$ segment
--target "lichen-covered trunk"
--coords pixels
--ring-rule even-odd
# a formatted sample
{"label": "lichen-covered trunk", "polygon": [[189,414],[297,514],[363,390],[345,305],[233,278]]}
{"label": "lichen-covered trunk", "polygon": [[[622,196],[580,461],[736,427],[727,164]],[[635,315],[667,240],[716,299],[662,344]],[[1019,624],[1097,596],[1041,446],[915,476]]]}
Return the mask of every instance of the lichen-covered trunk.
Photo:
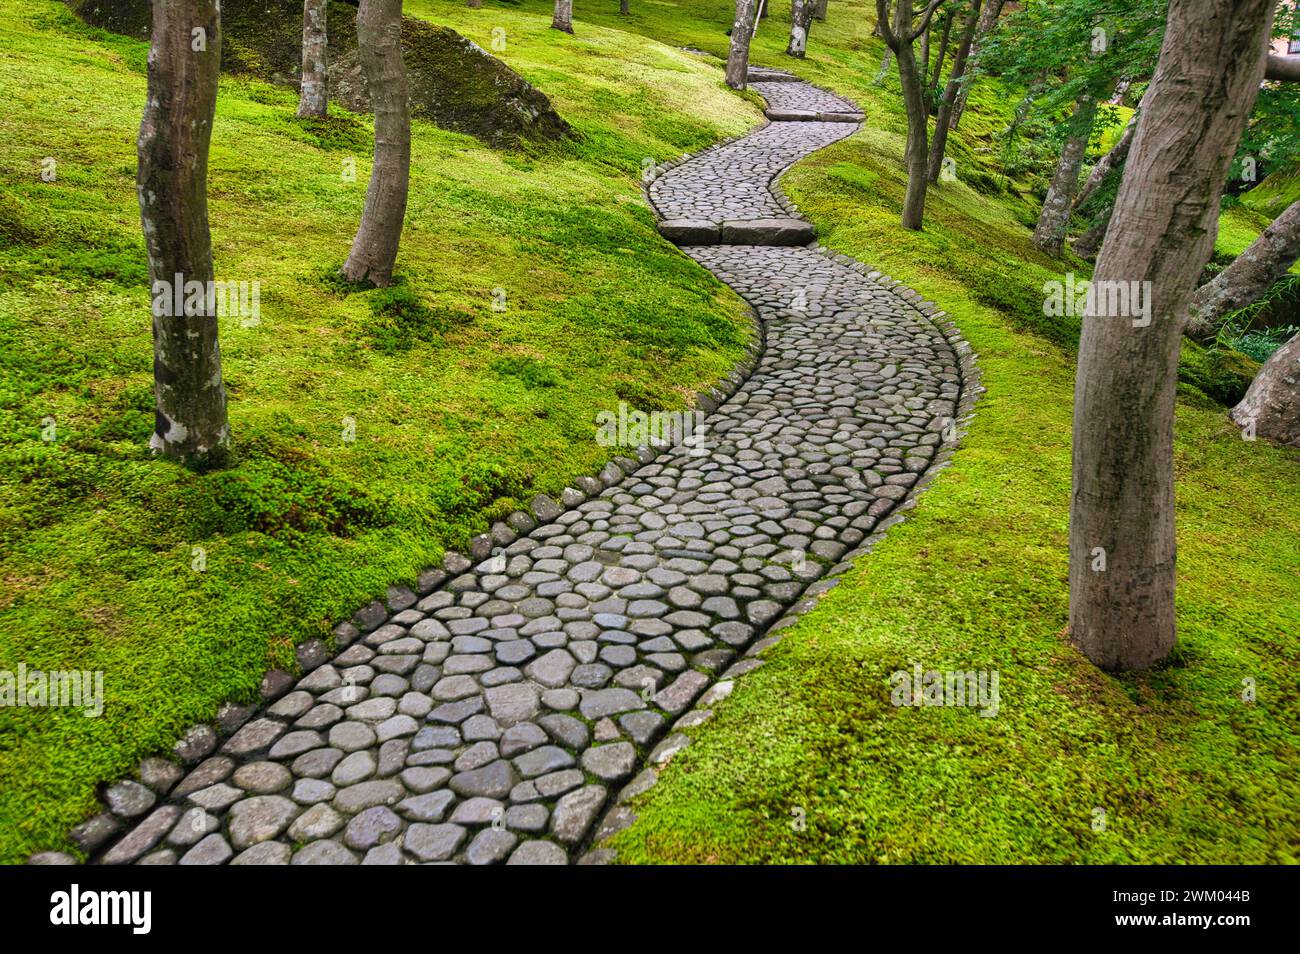
{"label": "lichen-covered trunk", "polygon": [[1275,352],[1261,368],[1242,400],[1231,412],[1232,419],[1254,438],[1262,437],[1281,444],[1300,447],[1300,334],[1297,334]]}
{"label": "lichen-covered trunk", "polygon": [[799,58],[804,58],[806,53],[808,34],[812,17],[812,0],[792,0],[791,27],[786,54]]}
{"label": "lichen-covered trunk", "polygon": [[328,0],[304,0],[303,13],[302,66],[300,102],[297,111],[298,118],[327,116],[328,95],[327,90],[327,18]]}
{"label": "lichen-covered trunk", "polygon": [[571,34],[573,33],[572,20],[572,0],[556,0],[554,7],[553,17],[551,28]]}
{"label": "lichen-covered trunk", "polygon": [[217,93],[221,48],[219,0],[153,0],[152,37],[147,69],[147,97],[138,139],[137,189],[151,282],[155,409],[155,430],[149,445],[156,452],[197,469],[222,465],[229,455],[230,435],[220,353],[206,193],[206,173]]}
{"label": "lichen-covered trunk", "polygon": [[1090,138],[1097,107],[1095,99],[1087,98],[1078,101],[1071,122],[1071,129],[1063,147],[1032,238],[1033,246],[1054,257],[1062,256],[1074,198],[1077,191],[1082,161]]}
{"label": "lichen-covered trunk", "polygon": [[878,87],[883,85],[886,77],[887,77],[893,54],[892,49],[887,46],[884,51],[880,66],[873,80],[873,85]]}
{"label": "lichen-covered trunk", "polygon": [[972,0],[964,31],[953,61],[948,83],[940,103],[935,129],[935,134],[929,158],[927,174],[928,182],[938,183],[946,148],[946,141],[950,127],[950,118],[962,81],[979,18],[982,0]]}
{"label": "lichen-covered trunk", "polygon": [[1293,203],[1267,227],[1256,240],[1213,279],[1197,289],[1192,298],[1188,318],[1188,334],[1198,337],[1211,335],[1224,315],[1248,305],[1262,297],[1273,285],[1284,277],[1300,256],[1300,200]]}
{"label": "lichen-covered trunk", "polygon": [[402,0],[362,0],[357,17],[358,52],[372,102],[374,114],[374,158],[362,218],[342,274],[352,283],[370,282],[378,286],[390,285],[403,225],[409,185],[410,147],[410,115],[408,85],[401,47],[401,20]]}
{"label": "lichen-covered trunk", "polygon": [[1182,326],[1195,282],[1214,246],[1222,185],[1259,89],[1275,0],[1171,0],[1159,61],[1134,136],[1110,226],[1094,274],[1094,288],[1127,288],[1145,297],[1147,318],[1123,313],[1137,310],[1111,307],[1123,298],[1095,293],[1084,320],[1078,359],[1073,424],[1073,485],[1070,528],[1070,638],[1092,662],[1107,670],[1144,668],[1164,658],[1176,642],[1173,422]]}
{"label": "lichen-covered trunk", "polygon": [[742,90],[746,88],[750,42],[753,34],[757,0],[736,0],[735,13],[725,74],[726,83],[733,89]]}
{"label": "lichen-covered trunk", "polygon": [[[981,40],[996,26],[1005,0],[989,0],[982,13],[970,54],[972,65],[978,61],[978,53]],[[950,127],[955,130],[958,126],[961,116],[965,109],[970,90],[970,80],[963,83],[954,106],[950,123]]]}

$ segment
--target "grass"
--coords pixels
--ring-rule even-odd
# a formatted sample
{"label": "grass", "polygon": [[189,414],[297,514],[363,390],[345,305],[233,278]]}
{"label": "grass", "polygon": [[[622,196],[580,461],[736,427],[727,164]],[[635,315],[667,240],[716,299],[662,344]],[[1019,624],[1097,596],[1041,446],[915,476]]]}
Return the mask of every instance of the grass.
{"label": "grass", "polygon": [[[782,180],[788,193],[820,229],[824,243],[903,280],[946,308],[978,352],[986,393],[955,462],[900,525],[765,656],[767,664],[738,683],[649,792],[635,802],[639,820],[612,842],[626,863],[1295,863],[1300,857],[1300,819],[1294,799],[1300,779],[1300,707],[1293,691],[1300,627],[1300,528],[1284,517],[1300,505],[1300,453],[1242,440],[1219,406],[1193,386],[1199,353],[1186,353],[1176,444],[1180,644],[1167,663],[1144,674],[1109,676],[1096,670],[1062,638],[1068,618],[1067,552],[1074,327],[1051,325],[1041,314],[1042,283],[1071,266],[1042,258],[1029,246],[1022,195],[980,192],[964,182],[932,191],[923,234],[899,230],[902,136],[897,109],[861,81],[871,70],[837,77],[830,42],[860,50],[867,18],[843,18],[813,37],[810,55],[826,64],[825,85],[861,98],[871,120],[865,131],[804,161]],[[893,708],[890,675],[918,663],[926,669],[998,670],[1000,714],[982,719],[974,709]],[[1250,242],[1251,219],[1233,209],[1227,247]],[[962,129],[974,134],[997,115],[992,111]],[[1256,702],[1243,701],[1246,680],[1255,687]],[[957,149],[980,149],[978,134]]]}
{"label": "grass", "polygon": [[[509,60],[541,83],[583,138],[551,152],[500,153],[422,122],[415,124],[411,194],[395,290],[345,294],[329,276],[345,258],[363,203],[372,134],[368,118],[335,111],[324,123],[294,120],[294,92],[237,76],[222,76],[209,178],[217,279],[261,282],[260,325],[225,321],[220,329],[238,464],[223,473],[195,476],[146,455],[152,405],[147,279],[134,190],[135,144],[145,90],[145,44],[86,29],[57,2],[0,0],[0,97],[12,104],[0,121],[0,564],[0,667],[103,670],[108,709],[99,720],[58,709],[0,709],[0,862],[62,844],[65,831],[93,811],[95,785],[119,778],[227,699],[251,699],[266,667],[292,663],[292,648],[431,564],[502,515],[601,466],[609,453],[595,442],[595,414],[624,400],[644,408],[676,408],[731,369],[751,332],[740,300],[657,236],[638,184],[644,156],[662,160],[744,130],[760,119],[754,105],[727,93],[716,73],[685,53],[626,34],[587,29],[577,42],[562,37],[535,13],[492,10],[509,32]],[[46,156],[57,160],[55,182],[39,178]],[[40,439],[46,419],[55,421],[54,442]],[[190,568],[202,550],[207,570]]]}

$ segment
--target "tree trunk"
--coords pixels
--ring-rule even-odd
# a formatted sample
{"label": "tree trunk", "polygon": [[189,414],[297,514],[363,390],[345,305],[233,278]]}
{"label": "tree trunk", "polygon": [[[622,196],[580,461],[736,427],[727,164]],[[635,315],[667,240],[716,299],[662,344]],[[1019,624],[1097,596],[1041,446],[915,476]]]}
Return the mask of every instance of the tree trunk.
{"label": "tree trunk", "polygon": [[620,15],[626,16],[630,14],[630,0],[620,0]]}
{"label": "tree trunk", "polygon": [[1190,304],[1187,333],[1195,338],[1214,335],[1220,318],[1258,300],[1277,282],[1282,279],[1300,257],[1300,200],[1293,203],[1267,227],[1256,240],[1213,279],[1196,290]]}
{"label": "tree trunk", "polygon": [[757,0],[735,0],[735,17],[730,38],[730,46],[725,75],[726,83],[733,89],[742,90],[746,88],[750,42],[753,34]]}
{"label": "tree trunk", "polygon": [[327,16],[328,0],[304,0],[300,100],[296,115],[301,118],[326,116],[328,99],[327,88]]}
{"label": "tree trunk", "polygon": [[229,457],[230,435],[221,362],[206,193],[206,173],[217,94],[221,49],[220,0],[154,0],[146,102],[138,139],[137,192],[149,264],[153,305],[155,431],[149,444],[154,451],[194,468],[221,466]]}
{"label": "tree trunk", "polygon": [[894,22],[889,24],[889,0],[877,0],[877,15],[882,37],[897,58],[903,99],[908,122],[908,133],[904,161],[908,174],[901,223],[905,229],[921,231],[927,186],[927,145],[929,116],[925,101],[924,78],[918,70],[913,48],[914,40],[928,30],[930,21],[928,16],[917,26],[913,26],[913,0],[893,0]]}
{"label": "tree trunk", "polygon": [[1277,350],[1262,367],[1241,402],[1230,412],[1233,420],[1253,437],[1263,437],[1281,444],[1300,447],[1300,333]]}
{"label": "tree trunk", "polygon": [[572,0],[555,0],[553,17],[551,28],[573,34],[572,22]]}
{"label": "tree trunk", "polygon": [[952,25],[955,16],[949,11],[944,18],[939,48],[929,83],[932,98],[936,97],[939,84],[950,41]]}
{"label": "tree trunk", "polygon": [[1090,136],[1097,109],[1096,101],[1090,98],[1078,100],[1071,122],[1071,129],[1062,151],[1032,238],[1033,246],[1055,258],[1062,255],[1075,193],[1078,187],[1080,169]]}
{"label": "tree trunk", "polygon": [[799,58],[805,58],[812,11],[812,0],[792,0],[791,29],[786,54]]}
{"label": "tree trunk", "polygon": [[[970,54],[970,59],[972,63],[978,62],[978,52],[981,39],[996,27],[1005,0],[990,0],[984,8]],[[953,111],[950,125],[953,130],[958,127],[961,116],[966,107],[970,89],[970,82],[965,82],[960,90]]]}
{"label": "tree trunk", "polygon": [[873,85],[882,87],[887,76],[893,53],[892,49],[887,46],[882,57],[881,65],[873,81]]}
{"label": "tree trunk", "polygon": [[375,138],[374,160],[361,222],[342,274],[351,282],[358,283],[368,280],[376,286],[389,286],[400,240],[408,194],[411,139],[408,84],[401,49],[401,20],[402,0],[362,0],[357,14],[357,33],[360,59],[373,105]]}
{"label": "tree trunk", "polygon": [[954,58],[951,73],[940,106],[935,128],[935,137],[931,149],[928,167],[928,182],[938,183],[946,148],[946,141],[950,128],[950,117],[963,78],[979,17],[982,0],[972,0],[970,11],[962,38]]}
{"label": "tree trunk", "polygon": [[1134,116],[1126,126],[1120,138],[1115,144],[1095,165],[1073,203],[1075,208],[1082,206],[1096,191],[1113,169],[1117,168],[1125,159],[1131,146],[1134,131],[1136,127],[1136,116]]}
{"label": "tree trunk", "polygon": [[1104,241],[1114,207],[1112,202],[1101,212],[1090,227],[1073,241],[1072,246],[1074,253],[1081,258],[1091,261],[1095,259]]}
{"label": "tree trunk", "polygon": [[827,18],[828,4],[828,0],[813,0],[812,8],[813,12],[812,14],[814,19],[824,22]]}
{"label": "tree trunk", "polygon": [[467,0],[467,7],[474,9],[482,9],[482,0]]}
{"label": "tree trunk", "polygon": [[1164,658],[1176,641],[1173,424],[1182,324],[1196,280],[1214,247],[1222,186],[1263,77],[1265,51],[1277,0],[1171,0],[1159,62],[1140,116],[1109,230],[1094,275],[1094,288],[1146,287],[1146,316],[1136,321],[1102,305],[1103,295],[1094,295],[1084,320],[1078,360],[1073,426],[1073,487],[1070,529],[1070,638],[1092,662],[1107,670],[1143,668]]}

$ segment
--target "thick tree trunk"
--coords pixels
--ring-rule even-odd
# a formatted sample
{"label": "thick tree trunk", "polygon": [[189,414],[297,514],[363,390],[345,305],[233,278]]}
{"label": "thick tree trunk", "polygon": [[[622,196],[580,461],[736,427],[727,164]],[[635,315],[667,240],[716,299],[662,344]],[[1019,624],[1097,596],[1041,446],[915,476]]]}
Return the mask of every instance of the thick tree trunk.
{"label": "thick tree trunk", "polygon": [[808,36],[812,15],[812,0],[792,0],[791,26],[789,40],[785,54],[799,58],[804,58],[806,54]]}
{"label": "thick tree trunk", "polygon": [[[1109,230],[1094,275],[1094,289],[1146,289],[1146,309],[1114,308],[1119,295],[1094,294],[1084,320],[1078,360],[1073,427],[1073,488],[1070,530],[1070,638],[1091,661],[1107,670],[1143,668],[1163,659],[1176,642],[1173,423],[1182,326],[1195,281],[1214,247],[1222,186],[1263,77],[1265,49],[1277,0],[1171,0],[1159,62],[1140,116]],[[1145,311],[1145,317],[1132,318],[1123,312]]]}
{"label": "thick tree trunk", "polygon": [[1136,116],[1129,121],[1119,139],[1115,144],[1095,165],[1073,203],[1075,208],[1082,206],[1101,185],[1109,173],[1121,164],[1127,156],[1136,126]]}
{"label": "thick tree trunk", "polygon": [[1071,129],[1062,151],[1032,238],[1033,246],[1054,257],[1062,256],[1074,197],[1078,187],[1080,170],[1091,132],[1097,109],[1096,100],[1082,99],[1077,103],[1071,123]]}
{"label": "thick tree trunk", "polygon": [[1196,290],[1190,304],[1187,333],[1195,337],[1213,336],[1220,318],[1227,314],[1244,307],[1259,299],[1277,282],[1282,279],[1300,257],[1300,200],[1293,203],[1266,228],[1263,233],[1226,268],[1213,279]]}
{"label": "thick tree trunk", "polygon": [[812,9],[812,14],[814,19],[824,22],[827,18],[828,4],[828,0],[813,0]]}
{"label": "thick tree trunk", "polygon": [[367,280],[378,286],[389,286],[401,236],[409,186],[410,146],[410,123],[408,83],[401,50],[401,20],[402,0],[361,0],[357,18],[358,51],[374,108],[375,147],[373,165],[361,222],[342,274],[350,281],[357,284]]}
{"label": "thick tree trunk", "polygon": [[[978,52],[981,39],[994,29],[997,23],[1005,0],[989,0],[982,13],[970,54],[972,65],[978,61]],[[952,115],[950,125],[954,130],[958,127],[961,116],[966,107],[970,89],[970,83],[968,79],[959,91]]]}
{"label": "thick tree trunk", "polygon": [[750,41],[753,35],[757,0],[735,0],[735,17],[730,38],[730,45],[725,76],[726,82],[731,88],[741,90],[746,89]]}
{"label": "thick tree trunk", "polygon": [[1097,217],[1093,224],[1073,241],[1072,246],[1074,253],[1081,258],[1091,261],[1096,258],[1105,238],[1114,207],[1112,202]]}
{"label": "thick tree trunk", "polygon": [[327,18],[328,0],[304,0],[303,13],[302,67],[300,102],[297,111],[298,118],[327,116]]}
{"label": "thick tree trunk", "polygon": [[948,83],[941,101],[935,128],[935,135],[930,154],[927,174],[929,182],[938,183],[946,148],[946,141],[950,128],[950,117],[965,71],[976,28],[978,23],[982,0],[972,0],[970,10],[960,44],[954,56],[953,64]]}
{"label": "thick tree trunk", "polygon": [[551,28],[573,34],[572,21],[572,0],[555,0],[553,17]]}
{"label": "thick tree trunk", "polygon": [[137,192],[149,264],[153,305],[155,431],[149,444],[154,451],[195,468],[221,466],[229,456],[230,436],[220,353],[206,193],[206,173],[218,85],[221,45],[219,0],[154,0],[146,102],[138,139]]}
{"label": "thick tree trunk", "polygon": [[1300,333],[1277,350],[1262,367],[1242,400],[1231,412],[1232,419],[1253,437],[1261,437],[1286,445],[1300,447]]}

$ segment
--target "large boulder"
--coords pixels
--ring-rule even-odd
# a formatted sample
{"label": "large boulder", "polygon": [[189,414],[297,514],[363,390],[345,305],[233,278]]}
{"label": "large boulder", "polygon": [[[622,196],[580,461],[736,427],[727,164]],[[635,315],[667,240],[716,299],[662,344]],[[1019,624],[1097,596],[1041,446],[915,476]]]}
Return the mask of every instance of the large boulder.
{"label": "large boulder", "polygon": [[[403,50],[410,86],[412,114],[449,130],[469,134],[494,147],[509,147],[554,141],[572,135],[571,127],[555,112],[547,97],[495,57],[455,31],[414,18],[403,17]],[[223,70],[253,74],[274,83],[298,86],[301,66],[301,0],[223,0]],[[339,105],[357,112],[368,112],[371,106],[358,55],[355,26],[356,4],[332,1],[329,12],[329,95]],[[118,33],[147,39],[151,17],[149,0],[66,0],[74,12],[89,24]]]}

